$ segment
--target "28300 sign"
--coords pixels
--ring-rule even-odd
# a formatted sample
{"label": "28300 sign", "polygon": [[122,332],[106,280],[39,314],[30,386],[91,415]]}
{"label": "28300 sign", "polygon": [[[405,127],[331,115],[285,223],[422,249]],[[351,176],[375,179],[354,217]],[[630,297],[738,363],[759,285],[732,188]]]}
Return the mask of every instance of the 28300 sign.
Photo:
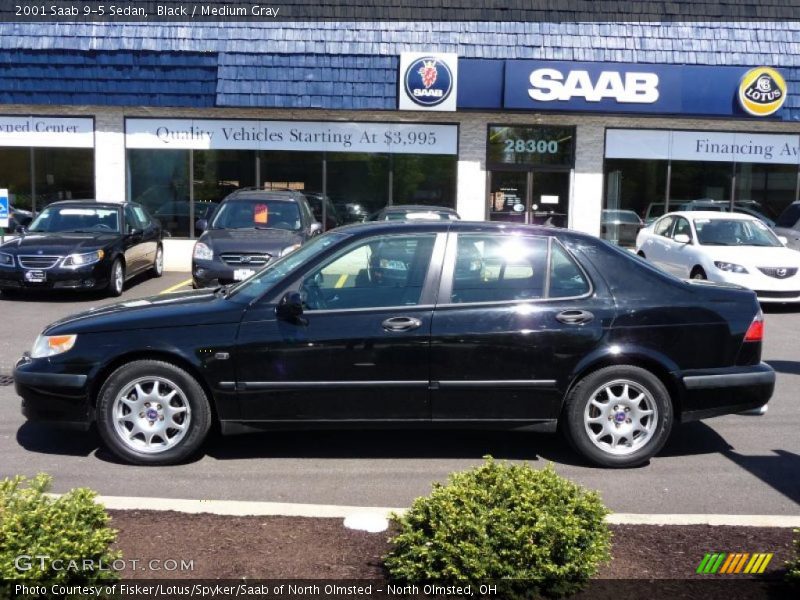
{"label": "28300 sign", "polygon": [[507,139],[503,141],[505,146],[504,151],[508,153],[551,154],[558,154],[558,142],[554,140],[516,139]]}

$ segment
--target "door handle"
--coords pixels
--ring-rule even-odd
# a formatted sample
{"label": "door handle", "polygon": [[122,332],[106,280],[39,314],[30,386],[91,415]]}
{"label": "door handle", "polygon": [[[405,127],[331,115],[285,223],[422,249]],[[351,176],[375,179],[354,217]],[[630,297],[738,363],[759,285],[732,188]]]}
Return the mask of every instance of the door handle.
{"label": "door handle", "polygon": [[581,324],[590,322],[594,319],[594,315],[590,312],[582,310],[566,310],[556,315],[555,319],[564,324]]}
{"label": "door handle", "polygon": [[389,318],[383,321],[382,324],[383,329],[389,332],[401,332],[410,331],[418,328],[422,325],[422,321],[416,318],[402,316],[400,317],[395,317]]}

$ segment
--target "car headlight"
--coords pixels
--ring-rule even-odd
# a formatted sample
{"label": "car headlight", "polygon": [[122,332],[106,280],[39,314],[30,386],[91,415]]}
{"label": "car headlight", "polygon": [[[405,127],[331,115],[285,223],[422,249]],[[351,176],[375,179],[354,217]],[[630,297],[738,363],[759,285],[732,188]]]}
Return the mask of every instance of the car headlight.
{"label": "car headlight", "polygon": [[282,257],[288,254],[301,247],[301,244],[298,243],[284,248],[281,251],[279,256]]}
{"label": "car headlight", "polygon": [[46,336],[40,334],[34,343],[31,353],[31,358],[39,358],[57,355],[68,351],[73,347],[77,339],[77,334]]}
{"label": "car headlight", "polygon": [[717,268],[723,271],[735,273],[744,274],[748,273],[748,270],[743,266],[737,264],[726,262],[719,261],[715,261],[714,264]]}
{"label": "car headlight", "polygon": [[78,254],[71,254],[66,257],[63,264],[64,267],[77,267],[84,266],[96,263],[103,259],[105,255],[104,250],[98,250],[93,252]]}
{"label": "car headlight", "polygon": [[0,253],[0,266],[9,267],[14,267],[14,259],[12,255],[4,253]]}
{"label": "car headlight", "polygon": [[194,247],[193,255],[194,259],[203,260],[213,260],[213,252],[209,245],[201,242],[197,242]]}

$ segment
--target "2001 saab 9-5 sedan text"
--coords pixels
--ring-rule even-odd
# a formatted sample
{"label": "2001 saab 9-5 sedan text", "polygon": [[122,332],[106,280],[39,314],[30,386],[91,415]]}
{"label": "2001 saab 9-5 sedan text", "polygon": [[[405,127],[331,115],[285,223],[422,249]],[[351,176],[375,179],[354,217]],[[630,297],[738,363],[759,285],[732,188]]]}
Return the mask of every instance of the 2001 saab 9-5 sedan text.
{"label": "2001 saab 9-5 sedan text", "polygon": [[775,372],[760,360],[764,322],[754,293],[740,288],[680,280],[654,268],[639,258],[588,235],[558,229],[451,221],[388,223],[348,226],[317,238],[235,286],[175,294],[117,304],[64,319],[46,328],[15,368],[14,379],[27,418],[87,427],[95,422],[105,444],[125,461],[142,464],[175,464],[198,450],[215,419],[224,433],[281,427],[459,426],[554,432],[558,424],[576,449],[594,464],[617,467],[641,464],[660,450],[676,420],[684,421],[761,407],[772,397]]}

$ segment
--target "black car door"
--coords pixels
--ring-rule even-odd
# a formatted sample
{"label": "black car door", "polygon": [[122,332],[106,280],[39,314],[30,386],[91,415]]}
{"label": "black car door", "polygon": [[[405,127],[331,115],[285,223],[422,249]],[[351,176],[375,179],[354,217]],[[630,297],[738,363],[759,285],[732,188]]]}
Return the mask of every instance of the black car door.
{"label": "black car door", "polygon": [[[358,239],[299,276],[289,287],[277,293],[271,304],[253,306],[244,318],[240,328],[237,352],[237,383],[243,418],[260,421],[287,420],[347,421],[430,420],[429,389],[429,352],[431,319],[447,234],[418,232]],[[298,320],[276,318],[274,300],[293,291],[304,297],[304,312]]]}
{"label": "black car door", "polygon": [[489,420],[500,421],[530,421],[556,419],[570,374],[580,360],[597,347],[614,315],[613,301],[596,291],[588,277],[572,256],[554,238],[503,234],[499,232],[450,234],[439,296],[433,319],[431,353],[432,416],[434,420],[451,421]]}
{"label": "black car door", "polygon": [[160,239],[160,226],[156,224],[143,207],[137,204],[132,204],[133,212],[138,224],[142,231],[142,239],[140,252],[141,256],[141,268],[144,269],[148,268],[154,264],[157,249]]}
{"label": "black car door", "polygon": [[126,267],[126,276],[129,276],[141,270],[144,263],[143,252],[143,231],[133,210],[132,205],[126,204],[124,210],[125,224],[123,236],[123,245]]}

